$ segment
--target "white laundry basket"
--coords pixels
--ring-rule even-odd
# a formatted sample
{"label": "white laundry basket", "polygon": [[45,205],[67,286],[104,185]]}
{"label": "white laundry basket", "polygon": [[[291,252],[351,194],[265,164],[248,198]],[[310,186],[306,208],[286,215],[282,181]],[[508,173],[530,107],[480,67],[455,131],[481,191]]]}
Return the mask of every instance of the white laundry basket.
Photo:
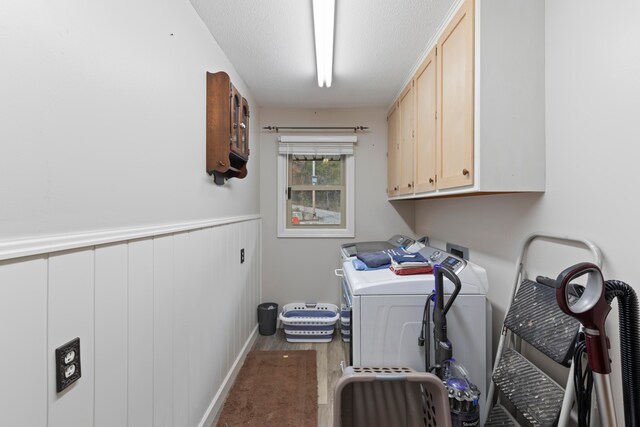
{"label": "white laundry basket", "polygon": [[291,303],[284,306],[279,317],[284,326],[284,330],[287,341],[292,342],[331,342],[336,323],[340,317],[340,314],[337,306],[333,304],[323,303]]}
{"label": "white laundry basket", "polygon": [[346,306],[345,304],[342,304],[340,314],[340,327],[342,340],[347,343],[351,341],[351,308]]}

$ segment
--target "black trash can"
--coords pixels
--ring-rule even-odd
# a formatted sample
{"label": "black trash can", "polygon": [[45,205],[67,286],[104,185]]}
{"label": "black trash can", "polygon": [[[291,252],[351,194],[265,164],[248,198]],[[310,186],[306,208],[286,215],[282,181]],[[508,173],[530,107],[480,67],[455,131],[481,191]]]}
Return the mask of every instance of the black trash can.
{"label": "black trash can", "polygon": [[271,335],[275,334],[277,325],[278,307],[277,303],[268,302],[266,303],[259,304],[257,311],[258,311],[259,333],[262,335]]}

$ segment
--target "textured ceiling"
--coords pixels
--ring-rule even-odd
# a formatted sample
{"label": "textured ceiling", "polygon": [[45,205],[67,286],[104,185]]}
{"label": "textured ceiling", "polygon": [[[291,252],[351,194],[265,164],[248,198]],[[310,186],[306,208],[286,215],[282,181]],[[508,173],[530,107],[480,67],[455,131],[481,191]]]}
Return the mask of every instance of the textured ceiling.
{"label": "textured ceiling", "polygon": [[387,107],[426,48],[429,41],[456,0],[336,0],[336,12],[333,83],[331,88],[318,88],[316,74],[311,0],[190,0],[194,7],[249,88],[260,106],[325,108],[370,106]]}

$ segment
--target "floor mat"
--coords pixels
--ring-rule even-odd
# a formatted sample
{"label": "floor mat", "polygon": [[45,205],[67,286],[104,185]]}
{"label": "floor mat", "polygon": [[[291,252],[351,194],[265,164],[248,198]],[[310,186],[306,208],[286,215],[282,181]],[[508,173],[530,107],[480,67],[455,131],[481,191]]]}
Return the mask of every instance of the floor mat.
{"label": "floor mat", "polygon": [[235,427],[244,426],[267,427],[317,427],[318,396],[317,389],[316,354],[315,350],[295,350],[293,351],[253,351],[248,354],[225,403],[216,427]]}

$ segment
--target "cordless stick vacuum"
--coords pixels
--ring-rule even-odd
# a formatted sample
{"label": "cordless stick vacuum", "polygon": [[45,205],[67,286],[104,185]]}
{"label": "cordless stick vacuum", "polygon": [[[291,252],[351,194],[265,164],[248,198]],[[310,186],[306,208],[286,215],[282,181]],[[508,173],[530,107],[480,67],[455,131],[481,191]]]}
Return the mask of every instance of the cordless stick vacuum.
{"label": "cordless stick vacuum", "polygon": [[[606,317],[611,309],[610,304],[615,297],[619,298],[620,341],[625,423],[626,427],[640,427],[640,343],[637,298],[633,289],[625,283],[612,280],[605,282],[601,271],[596,265],[589,263],[580,263],[566,269],[555,280],[541,277],[536,278],[540,282],[555,285],[557,302],[562,311],[578,320],[583,326],[589,368],[591,371],[596,393],[596,401],[600,417],[600,426],[605,427],[613,427],[617,425],[610,379],[611,368],[608,349],[610,345],[605,328]],[[584,412],[580,409],[581,399],[583,406],[588,406],[590,399],[591,383],[587,388],[588,397],[580,399],[579,381],[575,381],[577,391],[579,412]],[[588,417],[579,417],[580,426],[589,424],[589,410],[585,409]],[[571,282],[586,275],[586,285],[581,285]],[[579,357],[575,356],[574,363],[579,361]],[[581,375],[578,368],[575,375]]]}
{"label": "cordless stick vacuum", "polygon": [[[447,267],[443,265],[434,265],[435,292],[429,295],[426,301],[421,334],[419,340],[419,345],[423,347],[425,340],[429,337],[430,311],[431,299],[435,298],[433,318],[434,327],[433,331],[434,343],[435,364],[429,367],[430,350],[428,345],[425,350],[426,371],[434,371],[436,375],[442,380],[448,393],[450,403],[452,427],[472,427],[479,426],[479,408],[478,401],[480,393],[477,387],[468,380],[468,373],[463,366],[455,362],[452,345],[447,336],[447,326],[446,315],[461,289],[461,282],[457,275]],[[444,303],[444,275],[454,284],[455,288],[446,305]]]}

